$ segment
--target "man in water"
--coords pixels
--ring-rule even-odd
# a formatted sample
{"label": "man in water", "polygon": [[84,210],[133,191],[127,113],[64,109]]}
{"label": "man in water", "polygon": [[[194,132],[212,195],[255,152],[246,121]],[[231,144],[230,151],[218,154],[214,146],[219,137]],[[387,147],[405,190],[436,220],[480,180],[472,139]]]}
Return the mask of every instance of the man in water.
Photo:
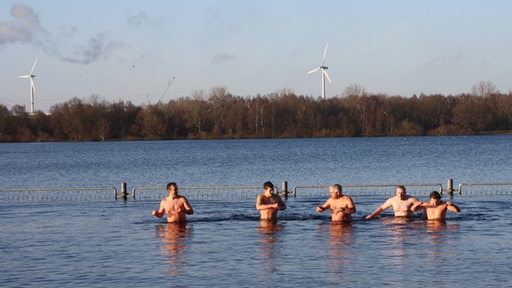
{"label": "man in water", "polygon": [[430,202],[426,203],[420,202],[415,204],[412,208],[413,212],[414,211],[421,209],[425,210],[424,214],[428,220],[439,220],[444,221],[446,218],[446,214],[447,210],[457,213],[461,211],[459,207],[453,204],[449,201],[445,202],[441,201],[441,197],[440,193],[436,191],[432,191],[430,194]]}
{"label": "man in water", "polygon": [[379,207],[372,213],[366,216],[366,219],[370,219],[381,213],[392,206],[394,210],[394,215],[397,217],[412,217],[414,214],[412,207],[414,204],[421,203],[421,201],[413,197],[406,194],[406,188],[402,185],[396,186],[396,195],[388,199]]}
{"label": "man in water", "polygon": [[355,205],[350,197],[342,194],[342,186],[338,184],[334,184],[329,187],[330,198],[321,206],[316,207],[316,211],[320,213],[325,211],[330,208],[331,212],[331,216],[332,222],[348,222],[352,221],[352,214],[356,212]]}
{"label": "man in water", "polygon": [[256,208],[260,213],[260,219],[262,220],[277,221],[277,211],[286,209],[286,205],[279,195],[274,194],[274,186],[269,180],[263,184],[264,193],[259,195],[256,200]]}
{"label": "man in water", "polygon": [[171,223],[178,222],[186,222],[186,215],[192,215],[194,212],[186,197],[178,195],[178,188],[175,182],[168,183],[166,188],[169,195],[165,198],[161,200],[159,210],[152,210],[152,215],[161,218],[167,213],[167,222]]}

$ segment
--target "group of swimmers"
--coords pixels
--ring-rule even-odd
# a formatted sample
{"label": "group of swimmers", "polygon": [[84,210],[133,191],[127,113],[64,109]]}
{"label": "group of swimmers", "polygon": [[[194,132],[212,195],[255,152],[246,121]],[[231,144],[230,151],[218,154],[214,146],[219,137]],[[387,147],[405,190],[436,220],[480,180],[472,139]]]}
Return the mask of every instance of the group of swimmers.
{"label": "group of swimmers", "polygon": [[[365,219],[370,219],[381,213],[392,206],[395,217],[413,217],[415,211],[423,211],[422,217],[429,220],[445,220],[447,210],[454,212],[461,212],[460,208],[449,201],[445,202],[441,201],[441,196],[439,192],[433,190],[430,194],[430,201],[425,203],[412,196],[406,195],[406,188],[402,185],[396,186],[396,195],[388,199],[372,213],[366,216]],[[191,215],[195,212],[186,197],[178,194],[178,185],[174,182],[167,183],[168,196],[161,200],[159,209],[151,211],[153,215],[161,219],[166,213],[168,223],[186,221],[186,215]],[[320,213],[329,210],[331,211],[331,220],[334,222],[350,222],[356,210],[356,208],[350,196],[343,195],[341,184],[334,184],[329,187],[330,196],[323,205],[316,207],[316,212]],[[286,210],[286,205],[280,196],[274,193],[274,186],[269,180],[263,184],[263,193],[258,196],[256,200],[256,208],[260,213],[261,220],[276,221],[278,211]]]}

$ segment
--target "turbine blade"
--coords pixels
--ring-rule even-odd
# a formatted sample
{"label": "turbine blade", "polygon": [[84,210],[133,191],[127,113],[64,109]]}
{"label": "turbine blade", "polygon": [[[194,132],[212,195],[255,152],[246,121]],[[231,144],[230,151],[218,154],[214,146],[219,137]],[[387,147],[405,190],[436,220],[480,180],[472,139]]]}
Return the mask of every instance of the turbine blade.
{"label": "turbine blade", "polygon": [[32,75],[35,68],[37,62],[37,58],[36,57],[32,67],[30,74],[31,75]]}
{"label": "turbine blade", "polygon": [[318,68],[315,68],[307,72],[307,74],[310,74],[316,72],[320,69],[320,67],[316,67]]}
{"label": "turbine blade", "polygon": [[19,75],[21,76],[16,76],[19,78],[30,78],[30,75]]}
{"label": "turbine blade", "polygon": [[326,70],[322,69],[323,74],[326,76],[331,85],[332,85],[333,82],[332,81]]}
{"label": "turbine blade", "polygon": [[325,61],[327,49],[328,47],[328,43],[326,43],[326,45],[324,49],[323,57],[322,59],[321,66],[323,66]]}

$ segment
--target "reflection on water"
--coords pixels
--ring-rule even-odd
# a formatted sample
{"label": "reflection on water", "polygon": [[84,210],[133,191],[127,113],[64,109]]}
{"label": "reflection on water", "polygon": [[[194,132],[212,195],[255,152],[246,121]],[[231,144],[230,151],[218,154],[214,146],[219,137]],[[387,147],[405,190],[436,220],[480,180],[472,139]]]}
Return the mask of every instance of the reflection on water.
{"label": "reflection on water", "polygon": [[406,253],[411,250],[407,245],[414,244],[415,240],[418,236],[414,229],[419,223],[408,217],[387,217],[382,219],[385,225],[384,230],[390,237],[387,239],[388,244],[385,251],[389,258],[389,263],[393,265],[393,267],[400,270],[405,269],[408,262],[406,258],[409,254]]}
{"label": "reflection on water", "polygon": [[346,279],[344,271],[346,266],[351,265],[352,254],[351,250],[352,238],[352,223],[336,222],[332,222],[330,223],[320,224],[320,231],[323,233],[327,233],[328,237],[328,254],[330,258],[329,264],[331,273],[329,273],[331,282],[335,283]]}
{"label": "reflection on water", "polygon": [[428,239],[430,245],[430,249],[426,248],[429,250],[428,261],[433,267],[438,266],[441,261],[446,258],[456,257],[452,249],[446,249],[451,245],[450,240],[453,235],[459,231],[459,227],[457,223],[448,223],[445,221],[431,220],[426,222],[426,235]]}
{"label": "reflection on water", "polygon": [[[432,221],[413,219],[398,217],[390,217],[382,220],[386,224],[385,231],[389,237],[387,241],[388,243],[386,250],[389,261],[395,269],[404,270],[410,269],[406,266],[411,264],[411,259],[422,259],[422,262],[427,263],[433,267],[437,266],[442,261],[448,257],[454,257],[453,252],[446,248],[450,246],[450,241],[459,230],[458,223],[448,223],[445,221]],[[421,250],[417,248],[422,246]]]}
{"label": "reflection on water", "polygon": [[278,241],[279,233],[282,228],[276,221],[261,220],[258,229],[260,240],[257,242],[259,243],[260,257],[264,271],[269,272],[273,272],[277,271],[274,259],[279,258]]}
{"label": "reflection on water", "polygon": [[427,231],[427,232],[432,233],[442,234],[448,232],[459,232],[459,224],[456,222],[451,222],[449,223],[445,221],[435,220],[428,220],[430,221],[426,221]]}
{"label": "reflection on water", "polygon": [[166,223],[155,226],[157,234],[162,240],[162,244],[161,248],[168,258],[168,276],[176,277],[181,274],[180,270],[187,266],[187,253],[189,245],[186,243],[190,233],[185,222],[179,223]]}

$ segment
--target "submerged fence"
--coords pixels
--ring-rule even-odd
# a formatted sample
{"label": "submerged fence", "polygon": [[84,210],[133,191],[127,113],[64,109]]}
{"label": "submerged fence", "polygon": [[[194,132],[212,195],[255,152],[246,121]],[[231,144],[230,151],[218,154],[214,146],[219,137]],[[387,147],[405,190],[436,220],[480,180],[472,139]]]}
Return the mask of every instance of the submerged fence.
{"label": "submerged fence", "polygon": [[508,196],[512,195],[512,183],[460,183],[456,192],[460,195],[469,197],[476,196]]}
{"label": "submerged fence", "polygon": [[[355,197],[361,197],[384,196],[388,197],[394,195],[397,184],[354,184],[350,185],[342,185],[342,190],[343,194]],[[329,197],[328,189],[329,185],[307,185],[305,186],[294,186],[291,196],[296,197],[307,198],[314,197]],[[439,192],[444,191],[442,185],[437,183],[430,184],[402,184],[406,187],[408,195],[417,196],[428,196],[431,191],[435,190]]]}
{"label": "submerged fence", "polygon": [[103,201],[115,199],[117,198],[117,189],[114,187],[101,187],[97,188],[18,188],[0,189],[0,203],[5,202],[53,202],[62,201],[66,202],[73,201]]}
{"label": "submerged fence", "polygon": [[[129,191],[126,183],[121,183],[120,193],[115,187],[81,188],[18,188],[0,189],[0,203],[20,202],[97,201],[127,200],[134,201],[158,201],[167,196],[167,193],[164,186],[135,186]],[[461,183],[455,189],[452,179],[448,179],[446,189],[441,183],[415,183],[403,184],[407,190],[407,194],[418,197],[428,197],[431,191],[438,191],[445,197],[507,196],[512,196],[512,183]],[[179,186],[179,193],[190,199],[213,200],[253,200],[263,192],[262,186]],[[347,184],[342,186],[343,193],[352,197],[389,197],[395,195],[395,188],[398,184]],[[329,197],[328,188],[330,184],[320,185],[298,185],[289,190],[287,181],[283,181],[281,187],[276,187],[275,192],[281,195],[285,199],[289,197],[300,198],[322,198]]]}
{"label": "submerged fence", "polygon": [[[262,193],[262,186],[183,186],[179,186],[179,193],[186,196],[189,199],[232,200],[255,199],[258,195]],[[154,187],[149,187],[139,186],[133,188],[129,194],[127,195],[129,199],[146,200],[161,200],[162,198],[168,196],[164,186]]]}

